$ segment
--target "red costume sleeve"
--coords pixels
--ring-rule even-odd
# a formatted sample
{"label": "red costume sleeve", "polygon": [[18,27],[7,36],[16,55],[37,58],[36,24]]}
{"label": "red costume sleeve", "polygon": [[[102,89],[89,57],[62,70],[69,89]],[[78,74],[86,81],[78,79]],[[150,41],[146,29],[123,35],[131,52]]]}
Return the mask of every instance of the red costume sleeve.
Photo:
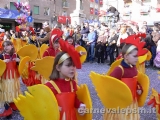
{"label": "red costume sleeve", "polygon": [[[79,108],[81,103],[83,102],[80,102],[78,98],[77,99],[77,94],[75,97],[75,105],[74,103],[75,108]],[[77,90],[77,85],[75,81],[76,80],[72,81],[74,90],[75,93]]]}
{"label": "red costume sleeve", "polygon": [[120,67],[116,67],[111,73],[110,76],[118,79],[121,80],[122,76],[122,69]]}
{"label": "red costume sleeve", "polygon": [[48,51],[45,51],[43,55],[43,57],[48,56],[49,56]]}

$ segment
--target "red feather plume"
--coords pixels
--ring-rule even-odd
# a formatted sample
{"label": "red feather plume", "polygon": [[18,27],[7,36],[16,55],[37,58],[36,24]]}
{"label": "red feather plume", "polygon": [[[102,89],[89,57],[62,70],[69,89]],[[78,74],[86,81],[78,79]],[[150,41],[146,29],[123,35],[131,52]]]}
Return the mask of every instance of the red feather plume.
{"label": "red feather plume", "polygon": [[141,42],[139,37],[143,37],[141,36],[145,37],[145,35],[143,34],[140,34],[136,35],[131,35],[129,36],[125,39],[121,39],[120,42],[123,43],[135,45],[138,49],[138,56],[141,56],[147,53],[148,51],[149,50],[145,49],[144,50],[145,42]]}
{"label": "red feather plume", "polygon": [[72,45],[68,44],[68,42],[63,40],[64,39],[60,39],[59,41],[60,47],[61,45],[61,50],[64,52],[68,53],[72,59],[74,64],[75,65],[77,69],[81,69],[80,55],[79,54]]}

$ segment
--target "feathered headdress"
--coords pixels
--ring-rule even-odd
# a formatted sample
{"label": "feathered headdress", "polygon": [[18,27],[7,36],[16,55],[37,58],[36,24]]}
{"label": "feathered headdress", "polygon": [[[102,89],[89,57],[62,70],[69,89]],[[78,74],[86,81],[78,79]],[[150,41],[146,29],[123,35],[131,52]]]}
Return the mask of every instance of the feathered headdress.
{"label": "feathered headdress", "polygon": [[[66,58],[67,60],[68,56],[68,55],[72,58],[73,62],[77,69],[81,69],[80,55],[79,54],[72,45],[68,44],[68,42],[67,42],[62,39],[59,40],[59,41],[61,48],[62,51],[67,53],[68,54]],[[65,60],[64,58],[62,62]],[[63,57],[63,54],[62,57],[60,59]],[[65,57],[65,54],[64,56]]]}
{"label": "feathered headdress", "polygon": [[52,30],[50,39],[52,43],[56,41],[58,39],[62,37],[63,33],[63,31],[58,28],[56,28]]}
{"label": "feathered headdress", "polygon": [[121,39],[120,42],[121,43],[131,44],[137,47],[138,49],[138,56],[141,56],[147,53],[148,51],[149,50],[145,49],[144,50],[145,42],[140,41],[140,38],[138,37],[144,37],[147,35],[143,34],[140,34],[136,35],[131,35],[129,36],[125,39]]}

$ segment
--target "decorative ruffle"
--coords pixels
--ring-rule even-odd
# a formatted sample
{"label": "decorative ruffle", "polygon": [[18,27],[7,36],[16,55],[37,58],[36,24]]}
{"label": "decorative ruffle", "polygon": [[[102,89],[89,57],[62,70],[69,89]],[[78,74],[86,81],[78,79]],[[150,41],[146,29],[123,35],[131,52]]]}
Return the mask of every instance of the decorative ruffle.
{"label": "decorative ruffle", "polygon": [[9,102],[13,102],[13,99],[19,97],[17,96],[21,93],[20,88],[20,82],[18,78],[7,79],[3,79],[3,77],[0,82],[1,91],[0,92],[0,102],[2,103],[7,102],[11,103]]}
{"label": "decorative ruffle", "polygon": [[[138,112],[140,112],[137,110],[139,110],[138,106],[138,102],[136,101],[135,100],[132,104],[125,109],[123,109],[122,113],[118,113],[118,110],[116,114],[115,111],[113,111],[109,113],[106,112],[103,117],[103,120],[140,120],[140,116]],[[123,111],[128,111],[128,113],[126,112]]]}
{"label": "decorative ruffle", "polygon": [[15,78],[19,78],[19,74],[16,62],[14,61],[7,63],[6,69],[2,76],[3,79],[10,79]]}

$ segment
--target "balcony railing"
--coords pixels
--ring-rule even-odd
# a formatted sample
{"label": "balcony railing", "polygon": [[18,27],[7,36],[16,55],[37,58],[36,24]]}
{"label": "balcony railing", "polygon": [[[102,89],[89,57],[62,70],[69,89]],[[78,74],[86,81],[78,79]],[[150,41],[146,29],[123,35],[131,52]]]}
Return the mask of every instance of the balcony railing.
{"label": "balcony railing", "polygon": [[62,2],[62,8],[69,8],[69,4],[66,0],[65,2]]}

